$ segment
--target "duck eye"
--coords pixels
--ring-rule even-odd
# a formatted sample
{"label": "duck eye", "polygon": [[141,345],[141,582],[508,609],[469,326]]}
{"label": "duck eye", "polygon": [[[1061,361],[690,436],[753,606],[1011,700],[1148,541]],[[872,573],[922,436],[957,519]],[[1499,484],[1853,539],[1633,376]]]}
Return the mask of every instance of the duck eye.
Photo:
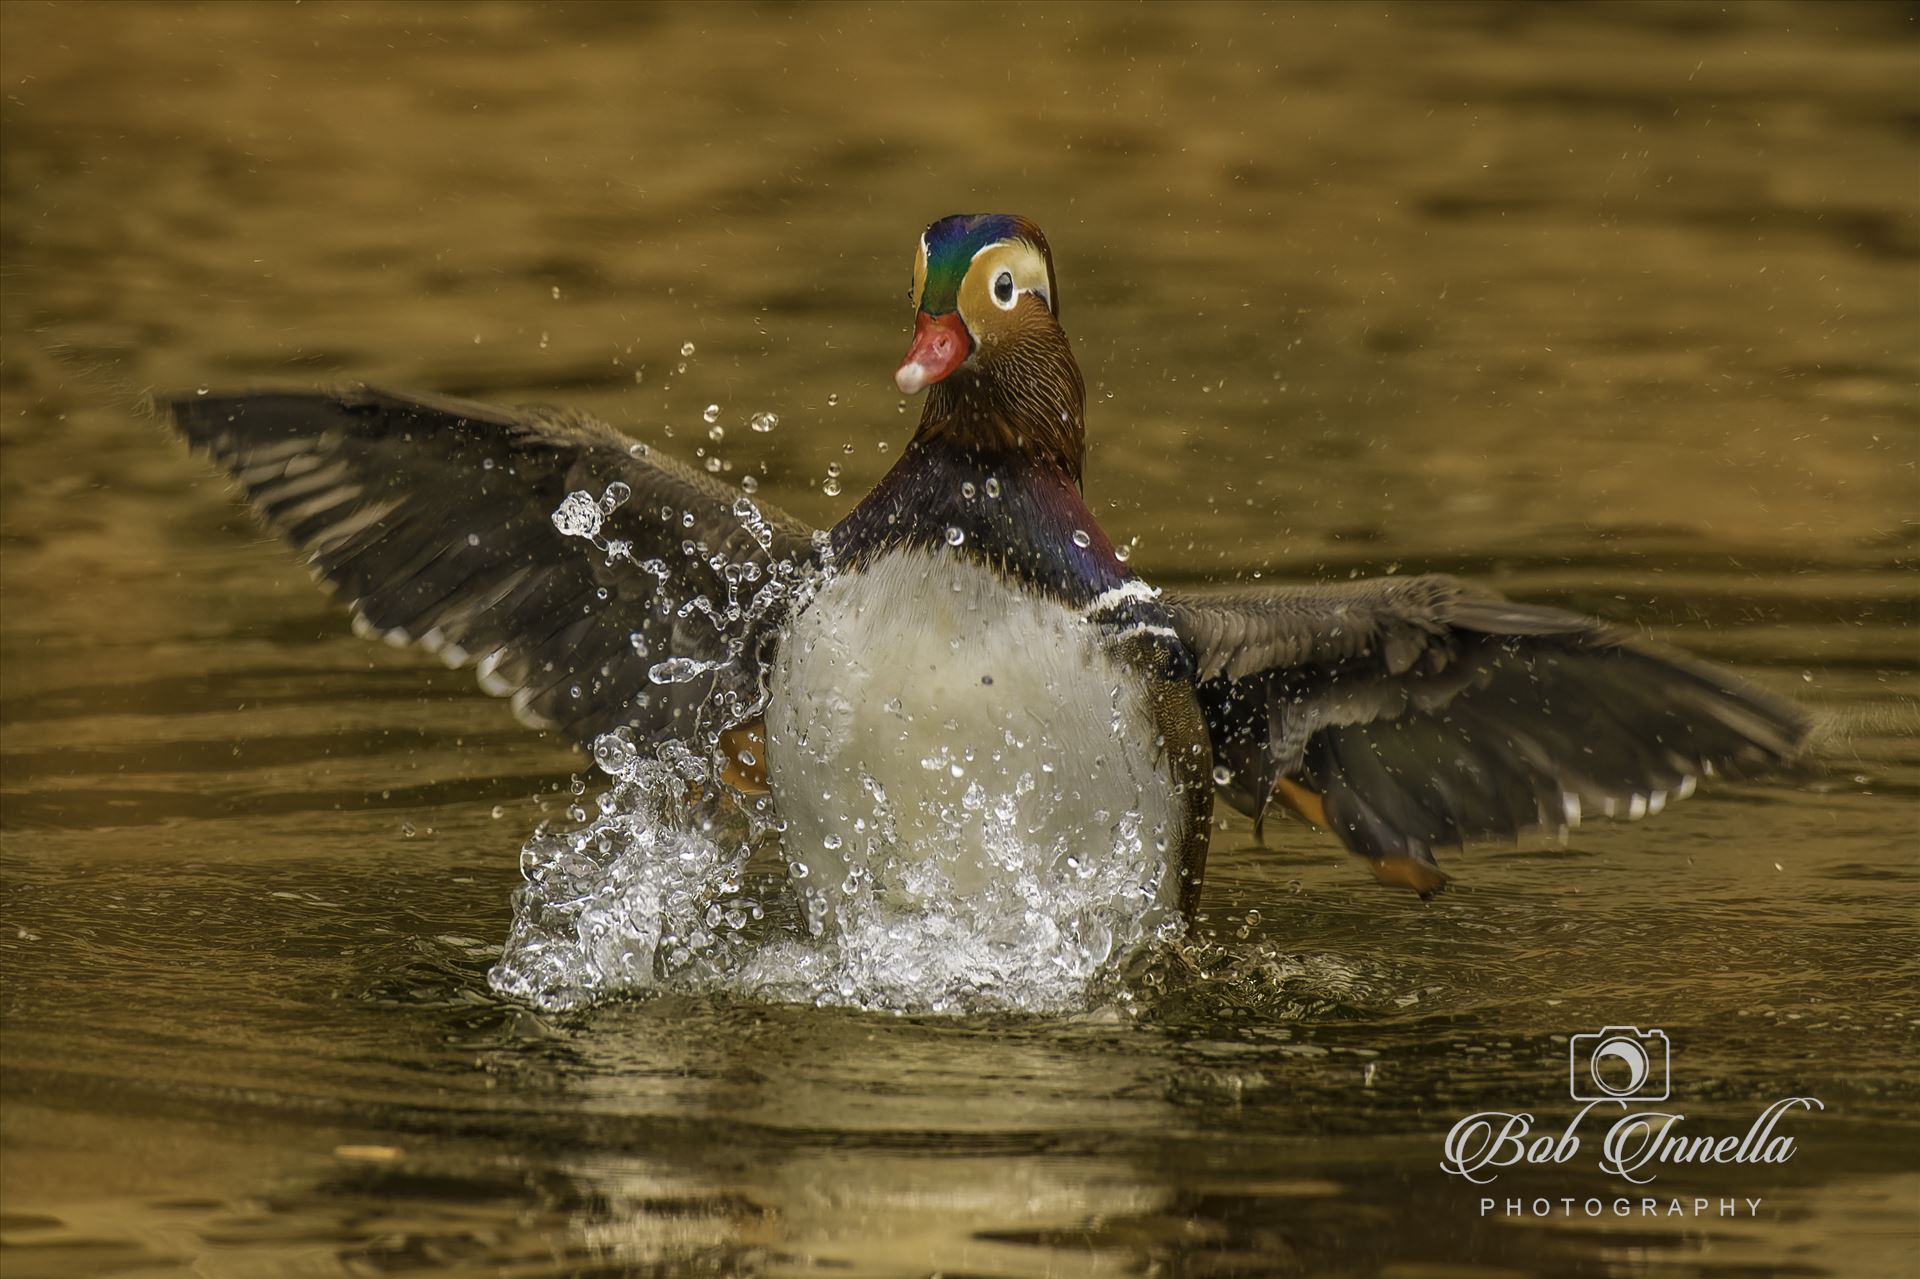
{"label": "duck eye", "polygon": [[999,306],[1010,309],[1014,300],[1014,282],[1010,272],[1002,271],[994,280],[992,288],[994,299]]}

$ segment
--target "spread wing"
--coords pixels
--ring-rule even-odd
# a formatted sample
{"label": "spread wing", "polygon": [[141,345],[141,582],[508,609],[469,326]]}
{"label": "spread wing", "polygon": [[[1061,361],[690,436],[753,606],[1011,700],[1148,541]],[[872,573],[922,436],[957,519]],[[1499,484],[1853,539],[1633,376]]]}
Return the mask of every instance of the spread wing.
{"label": "spread wing", "polygon": [[689,734],[695,713],[715,691],[750,701],[783,590],[816,556],[811,529],[773,509],[753,506],[740,491],[665,457],[590,419],[556,412],[520,411],[358,387],[334,393],[272,393],[184,398],[164,405],[181,434],[233,476],[265,523],[292,544],[352,608],[357,630],[436,652],[453,667],[473,665],[486,691],[508,697],[522,720],[559,730],[580,744],[624,724],[651,740]]}
{"label": "spread wing", "polygon": [[1429,892],[1445,880],[1433,866],[1434,848],[1543,830],[1562,834],[1588,812],[1639,817],[1691,792],[1699,776],[1761,768],[1794,755],[1809,727],[1802,710],[1700,662],[1647,649],[1576,613],[1504,600],[1444,577],[1431,576],[1350,584],[1165,596],[1177,630],[1195,652],[1200,697],[1218,761],[1228,772],[1218,791],[1234,807],[1259,819],[1275,796],[1370,859],[1381,878]]}

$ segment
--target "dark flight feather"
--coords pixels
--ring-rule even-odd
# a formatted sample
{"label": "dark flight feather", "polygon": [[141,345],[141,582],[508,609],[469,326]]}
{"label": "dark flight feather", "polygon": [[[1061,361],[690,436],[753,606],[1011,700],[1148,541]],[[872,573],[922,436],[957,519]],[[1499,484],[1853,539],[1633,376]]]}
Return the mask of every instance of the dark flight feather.
{"label": "dark flight feather", "polygon": [[1178,632],[1194,650],[1215,757],[1231,774],[1218,790],[1231,805],[1259,820],[1282,779],[1319,796],[1329,825],[1349,848],[1373,859],[1433,862],[1434,848],[1537,832],[1562,833],[1586,814],[1639,816],[1688,793],[1700,776],[1764,768],[1794,756],[1810,728],[1802,710],[1705,664],[1629,641],[1597,622],[1563,610],[1507,601],[1445,577],[1429,576],[1339,585],[1165,595]]}
{"label": "dark flight feather", "polygon": [[[232,476],[266,524],[289,541],[353,609],[357,629],[436,652],[452,666],[474,666],[486,691],[511,698],[516,714],[535,726],[551,726],[584,746],[600,733],[628,724],[649,741],[686,736],[717,682],[743,700],[753,697],[763,643],[782,619],[752,616],[754,598],[773,577],[793,578],[817,558],[812,529],[770,507],[736,515],[742,492],[642,446],[591,418],[554,411],[510,410],[448,398],[408,396],[357,386],[334,393],[272,393],[184,398],[163,405],[182,434]],[[623,541],[626,554],[613,556],[555,528],[554,511],[576,491],[596,499],[602,546]],[[654,685],[648,671],[674,656],[730,665],[685,682]],[[702,603],[724,613],[731,595],[750,620],[722,631]],[[623,501],[599,502],[616,485],[627,486]]]}

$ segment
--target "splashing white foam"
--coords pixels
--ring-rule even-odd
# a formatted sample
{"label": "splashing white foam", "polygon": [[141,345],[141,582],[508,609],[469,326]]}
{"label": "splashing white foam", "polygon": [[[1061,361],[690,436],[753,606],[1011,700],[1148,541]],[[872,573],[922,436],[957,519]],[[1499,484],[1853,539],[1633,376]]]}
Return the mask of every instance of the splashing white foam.
{"label": "splashing white foam", "polygon": [[706,921],[707,907],[736,892],[746,848],[715,834],[715,825],[691,793],[692,782],[705,776],[706,766],[676,743],[654,757],[635,752],[625,729],[596,742],[596,762],[616,780],[597,800],[599,814],[576,831],[538,831],[521,850],[525,885],[514,895],[515,918],[501,958],[489,977],[494,989],[548,1009],[576,1008],[606,994],[649,989],[664,975],[714,947],[721,938]]}
{"label": "splashing white foam", "polygon": [[[954,814],[1004,873],[965,892],[940,891],[938,862],[881,853],[833,883],[809,882],[806,859],[781,857],[788,873],[748,877],[754,853],[776,847],[779,826],[763,799],[738,796],[724,786],[720,731],[763,712],[766,692],[742,667],[749,628],[778,611],[803,608],[832,577],[831,556],[823,573],[773,578],[753,596],[700,607],[731,642],[721,662],[671,658],[650,668],[655,683],[676,683],[714,670],[726,705],[711,706],[690,741],[647,747],[623,728],[595,742],[595,763],[608,780],[590,819],[573,830],[540,830],[525,844],[513,926],[489,981],[499,992],[551,1010],[577,1008],[607,997],[657,990],[730,992],[768,999],[909,1011],[1071,1011],[1120,993],[1129,964],[1154,941],[1181,931],[1175,913],[1151,908],[1165,864],[1164,849],[1149,848],[1138,821],[1121,820],[1069,851],[1013,820],[996,821],[991,795]],[[554,523],[614,558],[632,558],[622,543],[603,541],[597,516],[608,504],[585,493],[569,495]],[[733,513],[763,547],[772,537],[760,511],[743,497]]]}
{"label": "splashing white foam", "polygon": [[[596,761],[612,783],[597,799],[598,814],[575,830],[538,832],[522,850],[524,885],[514,896],[515,922],[489,982],[500,992],[554,1011],[580,1007],[604,998],[656,990],[735,993],[765,999],[913,1012],[1072,1011],[1117,991],[1128,962],[1156,937],[1178,931],[1175,922],[1150,923],[1136,881],[1123,872],[1051,875],[1031,869],[974,896],[903,908],[855,883],[832,923],[821,927],[799,884],[763,878],[756,893],[746,890],[748,860],[773,832],[729,817],[712,786],[713,766],[678,742],[639,752],[622,729],[596,743]],[[1041,863],[1008,850],[1009,860]]]}

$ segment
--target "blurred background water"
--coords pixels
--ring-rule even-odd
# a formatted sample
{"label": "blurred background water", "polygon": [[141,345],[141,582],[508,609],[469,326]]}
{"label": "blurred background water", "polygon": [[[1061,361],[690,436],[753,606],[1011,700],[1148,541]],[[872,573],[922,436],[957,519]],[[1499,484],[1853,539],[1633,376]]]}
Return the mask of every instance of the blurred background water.
{"label": "blurred background water", "polygon": [[[0,14],[0,865],[1,1263],[8,1274],[650,1273],[1855,1275],[1912,1273],[1920,1212],[1915,524],[1920,355],[1920,66],[1911,7],[1838,5],[1121,7],[9,5]],[[1646,825],[1583,828],[1565,851],[1475,850],[1449,860],[1459,885],[1429,906],[1378,888],[1310,831],[1277,822],[1264,851],[1237,820],[1217,835],[1199,937],[1142,977],[1135,1006],[1072,1017],[913,1018],[674,996],[548,1018],[487,991],[526,832],[565,810],[582,761],[434,663],[367,645],[206,469],[133,410],[134,390],[355,381],[585,408],[682,457],[708,457],[800,516],[829,523],[897,457],[917,411],[894,394],[914,236],[940,214],[1021,210],[1053,239],[1067,325],[1090,383],[1090,501],[1155,581],[1443,570],[1645,628],[1818,706],[1834,727],[1821,760],[1772,783],[1717,787]],[[1739,1219],[1483,1216],[1479,1195],[1608,1195],[1624,1188],[1584,1159],[1474,1187],[1439,1171],[1441,1135],[1469,1110],[1565,1112],[1567,1036],[1614,1023],[1662,1026],[1674,1041],[1674,1106],[1703,1128],[1736,1132],[1774,1096],[1818,1095],[1790,1164],[1667,1172],[1652,1193],[1762,1199]]]}

